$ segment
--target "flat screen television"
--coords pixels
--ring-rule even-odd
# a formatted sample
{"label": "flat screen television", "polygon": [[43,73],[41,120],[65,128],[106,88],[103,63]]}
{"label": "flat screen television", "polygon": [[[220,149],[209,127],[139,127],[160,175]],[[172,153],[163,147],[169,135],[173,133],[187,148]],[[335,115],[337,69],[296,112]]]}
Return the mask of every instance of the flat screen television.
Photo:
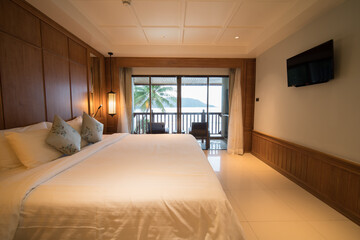
{"label": "flat screen television", "polygon": [[287,68],[288,88],[293,86],[298,87],[321,83],[326,82],[334,78],[334,64],[333,43],[333,39],[320,45],[310,49],[291,58],[287,59]]}

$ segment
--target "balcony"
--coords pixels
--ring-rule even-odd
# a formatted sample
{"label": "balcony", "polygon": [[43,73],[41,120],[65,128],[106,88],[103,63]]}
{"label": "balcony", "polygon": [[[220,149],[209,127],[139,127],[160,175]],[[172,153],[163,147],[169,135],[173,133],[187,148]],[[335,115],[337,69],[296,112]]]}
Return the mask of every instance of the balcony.
{"label": "balcony", "polygon": [[[206,114],[203,112],[185,112],[181,114],[181,133],[189,133],[190,127],[191,129],[192,122],[199,122],[206,121]],[[222,134],[222,126],[223,128],[222,119],[223,116],[221,112],[209,112],[209,120],[208,122],[210,137],[214,138],[219,137],[224,137]],[[177,133],[177,113],[152,113],[153,122],[161,122],[165,123],[165,127],[168,129],[169,133]],[[138,134],[142,134],[146,133],[149,129],[147,129],[147,123],[150,122],[150,113],[133,113],[133,119],[134,133]]]}

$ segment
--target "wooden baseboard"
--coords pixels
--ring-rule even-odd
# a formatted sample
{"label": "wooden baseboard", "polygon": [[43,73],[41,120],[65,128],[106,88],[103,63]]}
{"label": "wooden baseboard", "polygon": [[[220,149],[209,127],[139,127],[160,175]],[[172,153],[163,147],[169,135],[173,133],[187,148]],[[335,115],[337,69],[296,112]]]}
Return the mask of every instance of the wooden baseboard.
{"label": "wooden baseboard", "polygon": [[252,132],[252,154],[314,195],[341,213],[360,225],[360,164],[352,162],[323,153],[255,131]]}

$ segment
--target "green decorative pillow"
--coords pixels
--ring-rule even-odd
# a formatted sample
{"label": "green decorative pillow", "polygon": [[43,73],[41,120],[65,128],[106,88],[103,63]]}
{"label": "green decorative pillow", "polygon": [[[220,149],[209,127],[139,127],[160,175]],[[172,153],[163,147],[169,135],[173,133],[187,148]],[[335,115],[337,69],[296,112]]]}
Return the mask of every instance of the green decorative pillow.
{"label": "green decorative pillow", "polygon": [[45,142],[52,146],[59,151],[67,155],[71,155],[75,153],[80,151],[81,145],[81,138],[80,134],[62,119],[59,116],[55,115],[53,124],[51,129]]}
{"label": "green decorative pillow", "polygon": [[95,119],[91,117],[86,113],[84,111],[83,116],[83,120],[81,133],[81,137],[90,143],[94,143],[102,140],[103,130],[103,124],[99,122]]}

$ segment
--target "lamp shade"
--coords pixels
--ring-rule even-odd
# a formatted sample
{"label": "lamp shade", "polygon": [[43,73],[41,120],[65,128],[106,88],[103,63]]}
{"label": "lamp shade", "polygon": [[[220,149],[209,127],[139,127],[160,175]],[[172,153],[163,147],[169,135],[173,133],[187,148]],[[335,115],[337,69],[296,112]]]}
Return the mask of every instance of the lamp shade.
{"label": "lamp shade", "polygon": [[116,115],[116,93],[112,91],[111,91],[107,93],[108,97],[108,114],[112,116]]}

